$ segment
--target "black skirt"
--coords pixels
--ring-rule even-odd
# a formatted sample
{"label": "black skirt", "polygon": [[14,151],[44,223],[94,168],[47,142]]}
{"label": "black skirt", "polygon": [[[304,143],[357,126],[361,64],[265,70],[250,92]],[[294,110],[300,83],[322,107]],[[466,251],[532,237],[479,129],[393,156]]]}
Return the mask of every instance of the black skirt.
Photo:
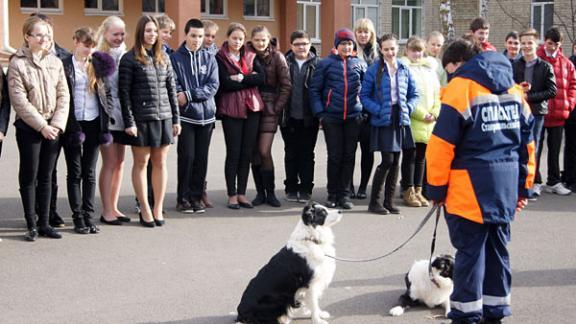
{"label": "black skirt", "polygon": [[373,153],[375,151],[386,152],[400,152],[405,149],[411,149],[415,148],[415,145],[410,126],[403,126],[399,124],[400,107],[397,104],[392,106],[392,120],[390,126],[376,127],[371,125],[370,144],[370,149]]}
{"label": "black skirt", "polygon": [[174,142],[172,123],[172,118],[163,120],[141,121],[136,121],[137,132],[138,136],[137,137],[133,137],[126,135],[127,142],[126,145],[142,147],[159,147],[175,143]]}

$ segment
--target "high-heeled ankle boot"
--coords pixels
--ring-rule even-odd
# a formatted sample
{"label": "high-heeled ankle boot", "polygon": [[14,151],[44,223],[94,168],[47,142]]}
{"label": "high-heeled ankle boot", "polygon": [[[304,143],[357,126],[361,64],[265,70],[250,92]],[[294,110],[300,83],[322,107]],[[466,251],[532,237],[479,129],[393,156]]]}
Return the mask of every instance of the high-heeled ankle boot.
{"label": "high-heeled ankle boot", "polygon": [[262,179],[266,194],[266,203],[273,207],[282,207],[280,202],[275,195],[275,178],[274,169],[269,170],[261,170]]}
{"label": "high-heeled ankle boot", "polygon": [[252,204],[254,206],[258,206],[263,204],[266,203],[266,195],[262,177],[261,170],[261,166],[259,165],[254,165],[253,163],[252,167],[252,171],[253,177],[254,180],[257,193],[256,197],[253,199]]}

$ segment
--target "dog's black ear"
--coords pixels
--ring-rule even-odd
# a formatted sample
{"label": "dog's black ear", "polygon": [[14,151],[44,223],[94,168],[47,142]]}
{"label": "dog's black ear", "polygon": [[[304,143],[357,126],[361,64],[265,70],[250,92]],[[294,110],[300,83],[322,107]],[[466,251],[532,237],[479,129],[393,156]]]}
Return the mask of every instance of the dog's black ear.
{"label": "dog's black ear", "polygon": [[311,202],[310,202],[303,208],[302,215],[302,221],[303,221],[305,225],[309,225],[313,223],[314,219],[314,213],[315,215],[314,208],[314,204]]}

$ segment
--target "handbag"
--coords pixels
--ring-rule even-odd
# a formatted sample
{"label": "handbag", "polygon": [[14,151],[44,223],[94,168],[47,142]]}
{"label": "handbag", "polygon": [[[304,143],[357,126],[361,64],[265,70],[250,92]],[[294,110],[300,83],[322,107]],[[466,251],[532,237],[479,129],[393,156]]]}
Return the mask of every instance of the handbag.
{"label": "handbag", "polygon": [[245,89],[245,104],[248,109],[253,112],[258,112],[263,110],[264,108],[264,103],[259,92],[256,87],[251,88]]}

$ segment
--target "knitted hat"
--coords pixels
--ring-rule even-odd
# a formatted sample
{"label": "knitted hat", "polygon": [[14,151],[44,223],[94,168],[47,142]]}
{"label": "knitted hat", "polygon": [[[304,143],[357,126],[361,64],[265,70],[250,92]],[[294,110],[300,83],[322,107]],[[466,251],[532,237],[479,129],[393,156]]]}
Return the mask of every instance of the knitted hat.
{"label": "knitted hat", "polygon": [[354,42],[354,45],[356,41],[354,33],[349,29],[348,28],[344,28],[339,30],[335,33],[334,47],[336,48],[339,44],[341,42],[345,40],[350,40]]}

